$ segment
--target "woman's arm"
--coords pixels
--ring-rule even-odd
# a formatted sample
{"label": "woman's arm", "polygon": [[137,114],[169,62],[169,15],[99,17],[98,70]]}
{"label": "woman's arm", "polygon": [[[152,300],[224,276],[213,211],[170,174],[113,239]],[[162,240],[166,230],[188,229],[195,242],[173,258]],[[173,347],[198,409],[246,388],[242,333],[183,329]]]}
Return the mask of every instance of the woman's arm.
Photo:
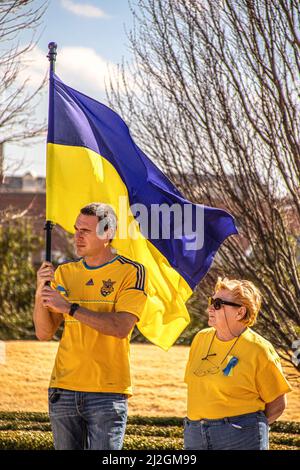
{"label": "woman's arm", "polygon": [[278,417],[280,417],[285,409],[287,405],[287,399],[285,394],[280,396],[271,402],[270,403],[266,403],[265,412],[269,425],[276,421]]}

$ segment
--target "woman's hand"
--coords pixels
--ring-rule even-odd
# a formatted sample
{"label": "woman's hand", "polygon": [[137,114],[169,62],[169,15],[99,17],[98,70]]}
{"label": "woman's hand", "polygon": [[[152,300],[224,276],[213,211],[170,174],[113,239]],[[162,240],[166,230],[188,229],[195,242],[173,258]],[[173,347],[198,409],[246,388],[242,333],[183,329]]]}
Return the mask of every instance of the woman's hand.
{"label": "woman's hand", "polygon": [[265,411],[266,416],[268,420],[269,425],[276,421],[282,414],[285,409],[287,405],[287,401],[286,396],[285,394],[280,396],[271,402],[266,404]]}

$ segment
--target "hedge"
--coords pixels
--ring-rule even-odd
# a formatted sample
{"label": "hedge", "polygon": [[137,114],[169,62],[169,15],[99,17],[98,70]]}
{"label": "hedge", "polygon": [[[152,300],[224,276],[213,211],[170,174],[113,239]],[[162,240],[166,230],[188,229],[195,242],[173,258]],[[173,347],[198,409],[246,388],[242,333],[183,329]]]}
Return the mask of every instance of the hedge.
{"label": "hedge", "polygon": [[[49,450],[53,449],[53,440],[48,415],[47,413],[0,412],[0,450]],[[169,418],[158,417],[129,416],[124,443],[124,450],[177,450],[183,449],[183,422],[182,418],[174,417]],[[300,423],[283,421],[274,423],[271,427],[270,438],[270,448],[278,450],[295,450],[300,448]]]}

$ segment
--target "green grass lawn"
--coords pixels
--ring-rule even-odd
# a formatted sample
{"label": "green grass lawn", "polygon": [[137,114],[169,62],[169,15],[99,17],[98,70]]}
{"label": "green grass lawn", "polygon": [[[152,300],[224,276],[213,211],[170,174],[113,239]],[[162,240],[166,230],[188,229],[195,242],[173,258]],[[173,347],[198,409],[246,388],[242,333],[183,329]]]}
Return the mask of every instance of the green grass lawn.
{"label": "green grass lawn", "polygon": [[[0,412],[0,450],[48,450],[53,449],[53,443],[50,425],[47,413],[38,413],[30,412],[24,413],[4,412]],[[128,418],[128,422],[124,444],[124,450],[183,450],[183,428],[182,419],[178,418],[148,417],[132,416]],[[270,439],[270,449],[277,450],[298,450],[300,447],[300,423],[294,422],[283,421],[275,423],[271,426]]]}

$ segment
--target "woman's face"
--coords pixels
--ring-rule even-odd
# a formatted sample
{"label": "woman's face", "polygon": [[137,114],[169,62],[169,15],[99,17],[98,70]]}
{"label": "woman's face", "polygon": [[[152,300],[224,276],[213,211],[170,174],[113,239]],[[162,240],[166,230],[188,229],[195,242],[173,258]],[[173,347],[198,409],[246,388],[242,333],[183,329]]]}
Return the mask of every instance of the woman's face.
{"label": "woman's face", "polygon": [[[239,307],[226,305],[222,304],[220,309],[216,310],[213,305],[210,305],[207,310],[208,314],[208,325],[215,328],[218,331],[228,331],[227,322],[230,329],[233,330],[237,327],[241,326],[240,319],[244,316],[245,312],[245,307]],[[233,296],[229,290],[225,289],[219,289],[212,297],[214,299],[218,298],[222,300],[235,303],[239,303]]]}

